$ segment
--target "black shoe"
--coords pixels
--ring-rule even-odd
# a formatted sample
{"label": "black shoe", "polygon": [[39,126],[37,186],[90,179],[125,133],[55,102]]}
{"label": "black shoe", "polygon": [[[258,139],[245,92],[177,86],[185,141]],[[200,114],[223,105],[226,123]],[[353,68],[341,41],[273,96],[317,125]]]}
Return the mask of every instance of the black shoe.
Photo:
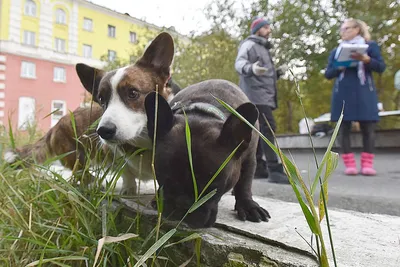
{"label": "black shoe", "polygon": [[256,171],[254,177],[256,179],[265,179],[269,177],[269,173],[265,162],[260,162],[262,163],[257,164]]}
{"label": "black shoe", "polygon": [[269,166],[269,174],[270,172],[269,178],[269,182],[273,183],[282,184],[290,184],[289,180],[286,174],[284,173],[282,164],[277,164],[275,165]]}

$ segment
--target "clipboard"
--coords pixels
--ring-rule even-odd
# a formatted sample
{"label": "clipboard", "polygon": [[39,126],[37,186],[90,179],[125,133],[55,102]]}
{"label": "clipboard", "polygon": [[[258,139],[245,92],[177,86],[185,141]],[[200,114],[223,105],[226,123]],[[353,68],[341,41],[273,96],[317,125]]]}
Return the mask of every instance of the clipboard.
{"label": "clipboard", "polygon": [[368,44],[343,44],[337,50],[335,55],[334,66],[339,67],[339,66],[348,67],[356,67],[359,61],[355,60],[350,57],[352,52],[356,52],[361,54],[365,54],[369,46]]}

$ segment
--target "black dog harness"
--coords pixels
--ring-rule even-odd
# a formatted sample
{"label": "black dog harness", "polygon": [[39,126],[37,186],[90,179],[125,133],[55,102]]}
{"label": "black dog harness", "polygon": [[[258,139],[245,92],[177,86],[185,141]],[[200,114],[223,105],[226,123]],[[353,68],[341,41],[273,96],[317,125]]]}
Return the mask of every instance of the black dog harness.
{"label": "black dog harness", "polygon": [[225,115],[220,109],[213,105],[208,103],[202,102],[195,102],[187,101],[185,104],[180,101],[176,102],[175,102],[171,109],[175,114],[193,111],[199,111],[225,121],[226,120],[226,116]]}

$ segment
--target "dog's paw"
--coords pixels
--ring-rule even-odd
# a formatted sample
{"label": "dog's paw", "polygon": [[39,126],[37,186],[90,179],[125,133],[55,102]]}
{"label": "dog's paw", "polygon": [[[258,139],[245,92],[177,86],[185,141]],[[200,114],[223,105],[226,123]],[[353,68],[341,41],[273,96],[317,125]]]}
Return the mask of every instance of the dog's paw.
{"label": "dog's paw", "polygon": [[13,151],[10,150],[5,152],[3,158],[6,163],[11,164],[16,162],[19,156],[18,155],[18,154]]}
{"label": "dog's paw", "polygon": [[271,217],[268,211],[261,207],[256,202],[251,199],[245,199],[243,200],[237,200],[235,205],[235,209],[237,212],[239,219],[243,221],[248,220],[253,222],[268,221]]}

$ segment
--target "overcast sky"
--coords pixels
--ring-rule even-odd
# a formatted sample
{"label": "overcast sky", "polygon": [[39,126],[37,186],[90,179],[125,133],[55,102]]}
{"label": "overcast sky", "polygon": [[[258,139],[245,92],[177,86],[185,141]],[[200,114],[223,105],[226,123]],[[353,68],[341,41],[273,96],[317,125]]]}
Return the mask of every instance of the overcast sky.
{"label": "overcast sky", "polygon": [[203,10],[211,0],[89,0],[92,2],[122,13],[128,13],[132,16],[141,19],[159,26],[165,26],[167,27],[174,26],[177,31],[183,34],[188,34],[192,31],[207,30],[209,26],[204,16]]}

